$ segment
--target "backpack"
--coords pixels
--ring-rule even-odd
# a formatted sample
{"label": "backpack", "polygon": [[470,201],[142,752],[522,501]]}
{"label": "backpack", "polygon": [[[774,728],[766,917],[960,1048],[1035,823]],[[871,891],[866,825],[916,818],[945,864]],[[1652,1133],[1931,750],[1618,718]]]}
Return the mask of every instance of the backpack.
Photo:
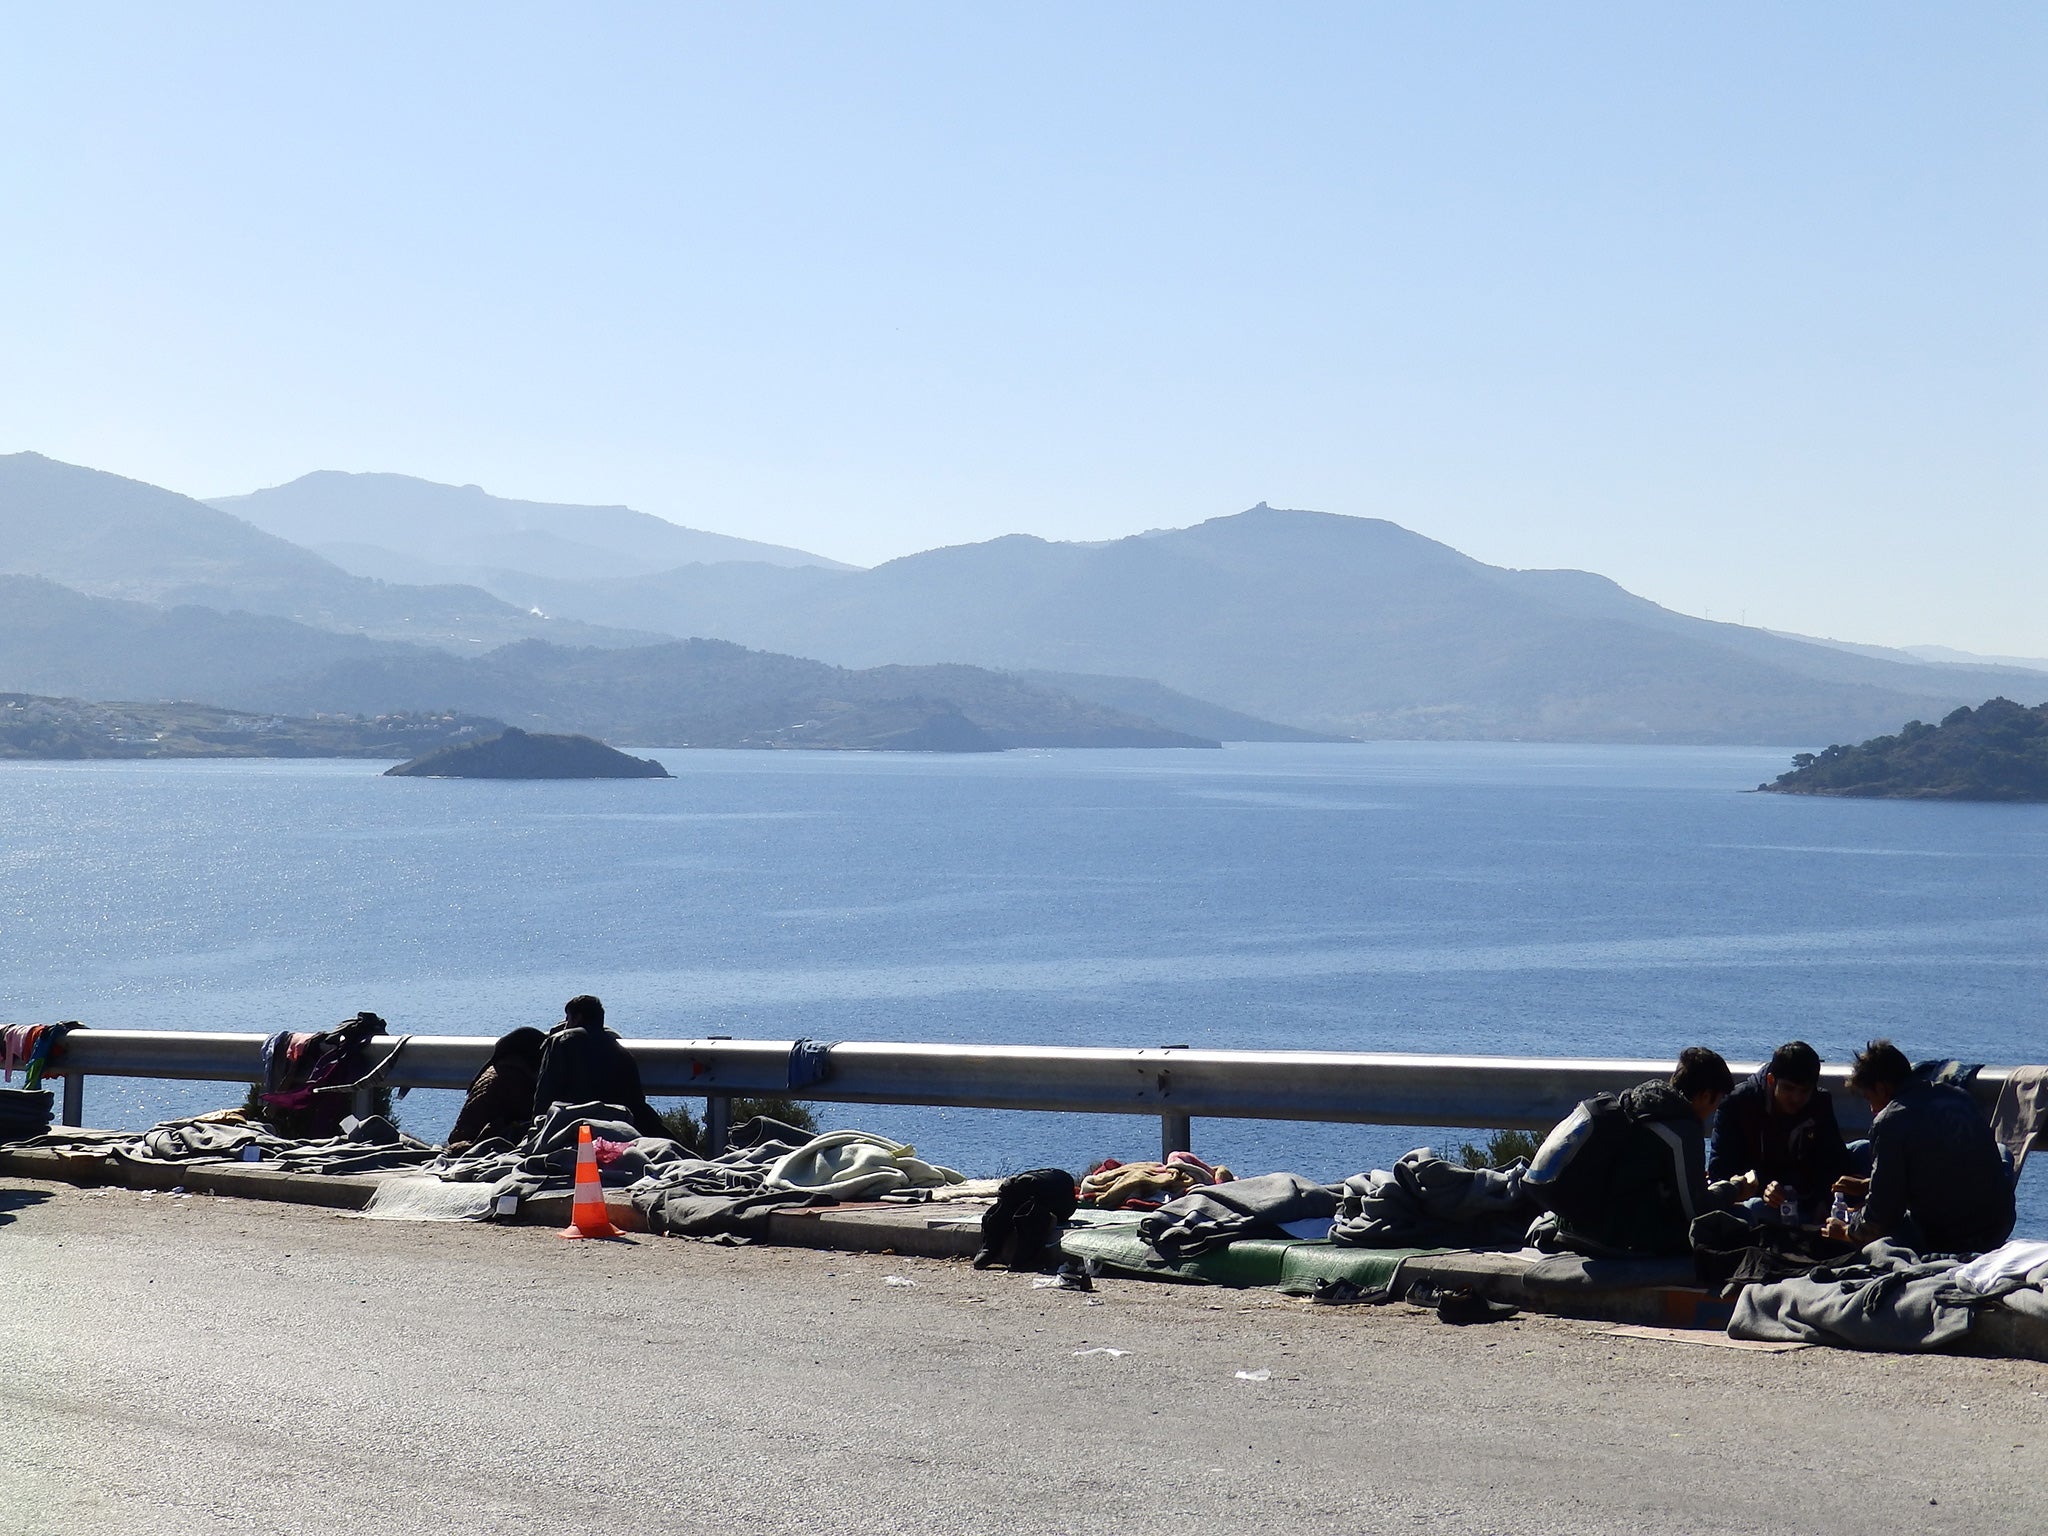
{"label": "backpack", "polygon": [[974,1267],[981,1270],[1002,1262],[1013,1270],[1040,1270],[1055,1253],[1060,1231],[1077,1209],[1075,1181],[1064,1169],[1039,1169],[1007,1177],[999,1187],[996,1202],[983,1217],[980,1247],[972,1262]]}
{"label": "backpack", "polygon": [[342,1120],[352,1111],[348,1092],[373,1071],[389,1065],[397,1053],[395,1049],[373,1068],[367,1053],[371,1040],[388,1032],[384,1019],[366,1011],[330,1030],[309,1036],[290,1064],[281,1064],[276,1075],[277,1087],[259,1094],[266,1120],[278,1134],[301,1139],[330,1138],[340,1133]]}
{"label": "backpack", "polygon": [[1602,1092],[1581,1102],[1543,1141],[1523,1179],[1523,1189],[1566,1228],[1598,1229],[1611,1206],[1616,1164],[1633,1141],[1633,1123],[1615,1095]]}

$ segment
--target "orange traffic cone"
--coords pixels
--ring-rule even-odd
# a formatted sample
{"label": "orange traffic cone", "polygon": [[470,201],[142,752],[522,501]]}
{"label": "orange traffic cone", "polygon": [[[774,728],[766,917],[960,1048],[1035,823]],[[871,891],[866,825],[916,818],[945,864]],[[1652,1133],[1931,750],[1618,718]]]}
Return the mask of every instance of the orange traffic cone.
{"label": "orange traffic cone", "polygon": [[621,1235],[609,1218],[590,1129],[586,1123],[579,1130],[571,1225],[560,1231],[559,1236],[568,1239],[615,1237]]}

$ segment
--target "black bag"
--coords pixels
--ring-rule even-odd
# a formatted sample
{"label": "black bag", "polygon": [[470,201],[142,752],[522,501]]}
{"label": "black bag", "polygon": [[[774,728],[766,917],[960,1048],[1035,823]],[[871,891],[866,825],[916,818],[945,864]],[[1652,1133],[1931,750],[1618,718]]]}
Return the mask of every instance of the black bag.
{"label": "black bag", "polygon": [[1037,1169],[1009,1177],[999,1187],[996,1202],[983,1217],[981,1247],[971,1262],[976,1269],[987,1269],[1000,1261],[1013,1270],[1037,1270],[1045,1267],[1064,1224],[1073,1216],[1078,1204],[1074,1178],[1063,1169]]}

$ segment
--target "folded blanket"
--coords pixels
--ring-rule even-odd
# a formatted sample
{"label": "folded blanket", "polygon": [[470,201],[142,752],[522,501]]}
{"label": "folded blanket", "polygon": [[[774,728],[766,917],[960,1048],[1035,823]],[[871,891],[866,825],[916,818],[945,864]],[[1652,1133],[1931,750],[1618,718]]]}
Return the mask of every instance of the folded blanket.
{"label": "folded blanket", "polygon": [[1741,1293],[1727,1331],[1735,1338],[1820,1344],[1879,1351],[1928,1351],[1951,1346],[1965,1338],[1979,1309],[1994,1303],[2048,1319],[2048,1293],[2025,1272],[2005,1274],[1981,1289],[1963,1281],[1964,1261],[1958,1257],[1920,1254],[1882,1238],[1838,1263],[1816,1267],[1805,1276],[1750,1286]]}
{"label": "folded blanket", "polygon": [[763,1186],[772,1190],[800,1191],[843,1201],[868,1200],[897,1190],[965,1182],[963,1174],[916,1159],[914,1147],[865,1132],[846,1130],[823,1134],[777,1160],[767,1171]]}
{"label": "folded blanket", "polygon": [[1464,1246],[1469,1247],[1520,1246],[1524,1232],[1541,1209],[1523,1187],[1527,1164],[1520,1159],[1502,1169],[1473,1169],[1438,1158],[1426,1146],[1403,1155],[1392,1170],[1376,1170],[1347,1178],[1342,1186],[1330,1241],[1362,1247]]}
{"label": "folded blanket", "polygon": [[1228,1168],[1213,1167],[1190,1153],[1176,1151],[1163,1161],[1123,1162],[1109,1158],[1085,1175],[1078,1188],[1081,1205],[1108,1210],[1139,1204],[1152,1205],[1173,1199],[1194,1189],[1228,1181],[1233,1177]]}
{"label": "folded blanket", "polygon": [[1335,1190],[1292,1173],[1275,1173],[1212,1186],[1183,1195],[1144,1217],[1138,1224],[1139,1235],[1170,1262],[1211,1252],[1241,1238],[1282,1238],[1287,1222],[1334,1215],[1337,1203]]}

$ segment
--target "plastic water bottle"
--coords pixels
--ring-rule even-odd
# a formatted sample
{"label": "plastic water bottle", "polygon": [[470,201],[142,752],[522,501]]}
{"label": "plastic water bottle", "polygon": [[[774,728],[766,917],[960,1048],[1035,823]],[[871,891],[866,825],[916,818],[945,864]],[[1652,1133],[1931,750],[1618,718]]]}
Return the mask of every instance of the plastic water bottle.
{"label": "plastic water bottle", "polygon": [[1830,1221],[1839,1221],[1847,1225],[1850,1218],[1849,1210],[1845,1196],[1838,1191],[1833,1198],[1829,1214]]}
{"label": "plastic water bottle", "polygon": [[1778,1211],[1780,1222],[1788,1229],[1799,1225],[1799,1210],[1798,1193],[1795,1187],[1785,1183],[1781,1189],[1782,1198]]}

